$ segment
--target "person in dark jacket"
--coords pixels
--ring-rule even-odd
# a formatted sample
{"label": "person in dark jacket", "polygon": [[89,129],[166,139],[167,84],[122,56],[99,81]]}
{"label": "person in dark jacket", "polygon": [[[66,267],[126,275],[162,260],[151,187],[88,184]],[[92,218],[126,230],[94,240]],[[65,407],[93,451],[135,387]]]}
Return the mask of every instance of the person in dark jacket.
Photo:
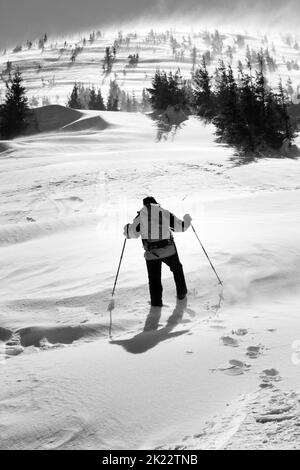
{"label": "person in dark jacket", "polygon": [[163,290],[161,280],[161,276],[162,262],[168,265],[173,274],[177,293],[177,298],[180,300],[185,298],[187,293],[187,288],[182,265],[179,259],[172,232],[183,232],[187,230],[191,224],[191,218],[189,214],[184,215],[183,220],[178,219],[175,215],[160,206],[157,202],[154,197],[147,197],[143,199],[143,206],[131,224],[124,225],[124,236],[129,239],[141,237],[145,252],[145,256],[148,274],[151,303],[152,306],[162,306],[162,294]]}

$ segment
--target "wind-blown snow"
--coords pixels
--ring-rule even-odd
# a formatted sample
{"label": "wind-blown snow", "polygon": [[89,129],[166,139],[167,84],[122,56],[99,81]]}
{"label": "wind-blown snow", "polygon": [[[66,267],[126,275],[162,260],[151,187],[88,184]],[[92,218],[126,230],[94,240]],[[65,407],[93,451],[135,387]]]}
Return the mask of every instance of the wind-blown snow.
{"label": "wind-blown snow", "polygon": [[[193,436],[205,431],[207,440],[192,439],[192,446],[209,447],[216,436],[220,447],[227,446],[244,419],[237,423],[226,417],[226,406],[266,385],[275,394],[274,387],[299,389],[299,370],[293,345],[300,337],[299,308],[299,280],[300,167],[298,160],[268,159],[246,165],[236,165],[232,149],[215,143],[213,129],[192,117],[179,128],[158,141],[156,123],[142,114],[84,111],[82,115],[64,128],[16,139],[0,155],[0,217],[1,285],[0,338],[2,350],[0,405],[1,415],[1,448],[135,448],[182,442],[184,436]],[[167,268],[163,273],[165,306],[160,314],[149,312],[146,270],[140,241],[128,241],[116,293],[116,307],[112,314],[112,339],[108,340],[110,318],[107,308],[123,241],[123,226],[134,217],[144,195],[154,195],[161,204],[181,217],[188,212],[224,284],[222,293],[192,231],[176,235],[176,243],[186,274],[190,293],[187,306],[176,305],[173,282]],[[239,413],[254,409],[248,396],[239,407]],[[260,423],[260,431],[254,426],[250,438],[245,429],[242,434],[248,442],[266,426]],[[288,396],[293,408],[292,427],[296,429],[296,398]],[[223,417],[216,430],[208,426],[215,414]],[[69,82],[61,80],[59,85],[65,94],[73,76],[70,69]],[[262,371],[272,369],[278,370],[273,379]],[[158,325],[156,330],[147,329],[152,322]],[[142,88],[140,75],[136,83]],[[153,68],[161,58],[156,56]],[[241,445],[233,440],[232,447]],[[30,60],[29,51],[24,60]]]}

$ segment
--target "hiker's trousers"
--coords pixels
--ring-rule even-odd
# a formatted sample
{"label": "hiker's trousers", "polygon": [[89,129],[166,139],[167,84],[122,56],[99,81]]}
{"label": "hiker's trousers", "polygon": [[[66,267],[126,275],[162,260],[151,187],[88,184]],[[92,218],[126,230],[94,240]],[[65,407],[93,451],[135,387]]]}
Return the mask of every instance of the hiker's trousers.
{"label": "hiker's trousers", "polygon": [[165,258],[160,258],[156,260],[146,260],[147,268],[148,271],[149,287],[151,302],[152,306],[162,306],[162,295],[163,289],[161,281],[161,277],[162,263],[168,265],[173,274],[174,279],[176,287],[177,295],[179,297],[183,297],[187,292],[187,288],[186,284],[182,265],[180,262],[177,252],[173,255]]}

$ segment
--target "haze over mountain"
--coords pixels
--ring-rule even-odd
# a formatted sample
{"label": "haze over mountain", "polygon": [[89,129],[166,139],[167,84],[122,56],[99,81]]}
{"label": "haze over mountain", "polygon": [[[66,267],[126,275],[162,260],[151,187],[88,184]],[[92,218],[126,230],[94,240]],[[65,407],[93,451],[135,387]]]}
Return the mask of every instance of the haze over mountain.
{"label": "haze over mountain", "polygon": [[107,25],[122,25],[122,23],[141,21],[145,25],[152,26],[154,21],[157,27],[157,21],[167,21],[169,27],[183,21],[187,24],[195,25],[199,24],[205,26],[234,25],[238,19],[239,27],[243,26],[247,28],[269,27],[286,28],[290,31],[297,25],[300,11],[300,3],[296,0],[291,0],[287,2],[283,0],[255,0],[251,2],[236,0],[176,0],[87,0],[51,0],[27,0],[23,2],[16,0],[0,0],[0,47],[5,47],[21,41],[41,35],[46,31],[50,34],[60,34]]}

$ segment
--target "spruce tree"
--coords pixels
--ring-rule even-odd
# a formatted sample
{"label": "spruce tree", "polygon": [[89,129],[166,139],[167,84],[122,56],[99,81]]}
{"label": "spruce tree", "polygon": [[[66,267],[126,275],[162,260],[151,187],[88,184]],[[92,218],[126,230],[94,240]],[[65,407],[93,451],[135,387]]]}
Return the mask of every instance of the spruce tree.
{"label": "spruce tree", "polygon": [[244,148],[253,152],[260,141],[261,130],[257,123],[256,116],[257,109],[256,104],[256,99],[253,86],[252,77],[248,74],[242,72],[239,90],[239,103],[241,123],[240,130]]}
{"label": "spruce tree", "polygon": [[223,45],[223,41],[220,34],[218,30],[216,30],[212,38],[212,45],[213,53],[214,55],[218,55],[222,54]]}
{"label": "spruce tree", "polygon": [[257,127],[261,129],[265,128],[266,120],[265,110],[266,108],[267,84],[263,69],[263,59],[260,54],[258,56],[259,66],[259,70],[256,70],[256,74],[253,86],[253,90],[255,95],[256,101],[256,117]]}
{"label": "spruce tree", "polygon": [[294,91],[293,84],[291,78],[292,77],[288,77],[286,85],[286,89],[287,93],[290,98],[291,102],[293,97]]}
{"label": "spruce tree", "polygon": [[132,102],[129,94],[127,94],[126,109],[127,112],[132,112]]}
{"label": "spruce tree", "polygon": [[138,104],[135,94],[134,90],[132,93],[132,112],[138,112]]}
{"label": "spruce tree", "polygon": [[150,95],[150,102],[154,109],[159,110],[165,110],[169,104],[168,100],[167,91],[168,85],[167,87],[168,82],[166,73],[161,71],[157,70],[152,80],[152,87],[147,89]]}
{"label": "spruce tree", "polygon": [[107,108],[108,110],[113,111],[119,111],[119,99],[120,98],[116,97],[115,98],[114,97],[110,103],[109,101],[109,108]]}
{"label": "spruce tree", "polygon": [[96,96],[95,107],[96,105],[95,109],[98,110],[102,111],[106,110],[106,106],[105,106],[101,91],[99,88]]}
{"label": "spruce tree", "polygon": [[94,86],[90,91],[88,107],[88,109],[93,110],[97,109],[96,108],[96,92]]}
{"label": "spruce tree", "polygon": [[111,73],[114,60],[115,60],[115,55],[111,47],[106,47],[105,51],[105,55],[103,61],[103,69],[104,73],[108,74]]}
{"label": "spruce tree", "polygon": [[227,84],[228,86],[226,68],[224,62],[220,61],[218,67],[215,72],[215,85],[216,109],[216,113],[214,117],[213,122],[217,129],[216,133],[218,137],[222,137],[225,131],[226,127],[226,120],[224,115],[224,111],[226,107]]}
{"label": "spruce tree", "polygon": [[15,137],[25,130],[28,124],[26,119],[29,114],[28,100],[26,96],[26,90],[22,83],[23,81],[21,73],[18,68],[11,77],[11,74],[6,82],[6,87],[7,89],[4,103],[1,107],[1,111],[0,134],[5,138],[11,138]]}
{"label": "spruce tree", "polygon": [[69,108],[78,109],[82,109],[82,103],[80,102],[79,95],[79,85],[75,82],[73,89],[68,101],[67,105]]}
{"label": "spruce tree", "polygon": [[194,71],[196,66],[197,56],[197,48],[194,46],[192,50],[192,70]]}
{"label": "spruce tree", "polygon": [[12,69],[12,63],[9,61],[7,61],[6,64],[6,68],[4,72],[4,73],[9,74],[11,73]]}
{"label": "spruce tree", "polygon": [[235,143],[240,144],[242,139],[241,138],[241,129],[240,127],[241,123],[240,119],[239,98],[238,89],[237,84],[234,77],[232,67],[228,65],[227,78],[227,101],[226,105],[225,112],[227,123],[228,136],[229,140]]}
{"label": "spruce tree", "polygon": [[150,102],[150,98],[149,93],[145,90],[147,89],[143,89],[142,94],[141,112],[142,111],[144,113],[150,110],[151,108]]}
{"label": "spruce tree", "polygon": [[247,64],[251,64],[252,66],[252,57],[249,45],[247,45],[246,50],[246,55],[245,53],[246,59]]}
{"label": "spruce tree", "polygon": [[205,57],[203,55],[200,67],[197,69],[193,75],[194,102],[194,105],[196,109],[196,113],[201,116],[207,119],[211,119],[214,114],[214,103],[212,90],[211,77],[207,69]]}
{"label": "spruce tree", "polygon": [[217,133],[221,138],[225,138],[227,142],[237,144],[240,142],[239,126],[240,126],[240,116],[238,104],[238,91],[231,66],[229,65],[227,69],[222,61],[220,67],[220,77],[217,83],[217,113],[213,121],[217,128]]}
{"label": "spruce tree", "polygon": [[127,108],[127,93],[123,90],[122,89],[119,102],[120,104],[120,111],[122,111],[126,112]]}
{"label": "spruce tree", "polygon": [[187,100],[185,87],[186,85],[182,78],[179,69],[174,73],[170,72],[167,74],[166,72],[158,70],[152,80],[152,87],[146,89],[150,96],[149,100],[153,108],[160,111],[164,110],[170,105],[179,105],[183,107],[187,106]]}
{"label": "spruce tree", "polygon": [[109,92],[108,94],[107,105],[106,107],[108,111],[119,111],[119,100],[121,95],[121,91],[116,81],[115,80],[110,82]]}
{"label": "spruce tree", "polygon": [[90,98],[90,88],[85,86],[81,83],[78,83],[78,100],[81,106],[81,109],[88,109],[88,106]]}
{"label": "spruce tree", "polygon": [[283,86],[281,78],[279,83],[278,104],[278,109],[281,119],[282,125],[283,135],[289,139],[292,139],[294,136],[295,130],[292,125],[288,111],[287,107],[290,102],[288,98],[287,94]]}

